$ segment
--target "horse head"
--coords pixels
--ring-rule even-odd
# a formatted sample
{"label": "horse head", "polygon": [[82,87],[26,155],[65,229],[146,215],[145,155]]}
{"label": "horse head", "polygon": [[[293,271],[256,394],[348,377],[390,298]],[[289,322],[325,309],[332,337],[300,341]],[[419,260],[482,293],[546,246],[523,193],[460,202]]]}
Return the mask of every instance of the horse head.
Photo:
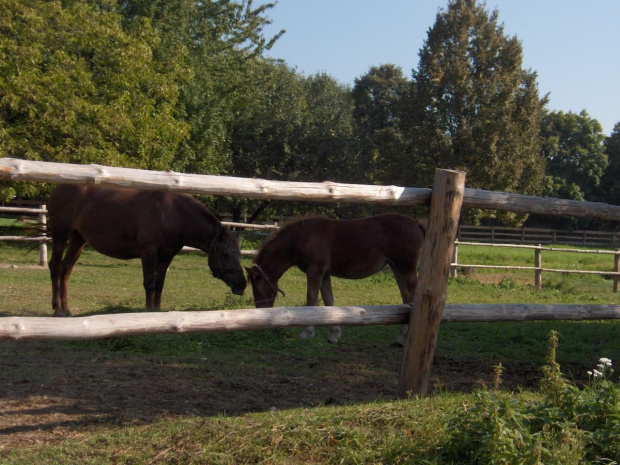
{"label": "horse head", "polygon": [[242,295],[247,285],[243,269],[239,261],[240,253],[240,242],[239,233],[230,231],[226,228],[222,227],[219,233],[216,235],[211,244],[208,256],[208,265],[214,277],[223,281],[230,287],[232,292],[237,295]]}
{"label": "horse head", "polygon": [[255,265],[250,268],[245,268],[248,275],[248,278],[252,286],[254,300],[256,308],[268,308],[273,306],[278,292],[285,296],[284,292],[277,286],[277,282],[272,282],[260,266]]}

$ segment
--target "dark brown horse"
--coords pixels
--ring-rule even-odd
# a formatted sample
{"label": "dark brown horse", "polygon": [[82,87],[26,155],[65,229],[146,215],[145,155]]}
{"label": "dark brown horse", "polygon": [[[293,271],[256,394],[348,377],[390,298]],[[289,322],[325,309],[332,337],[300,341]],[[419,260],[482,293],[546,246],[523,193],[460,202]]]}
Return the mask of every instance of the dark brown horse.
{"label": "dark brown horse", "polygon": [[[287,224],[275,233],[263,244],[254,260],[255,265],[246,269],[251,283],[256,307],[272,307],[278,291],[278,281],[289,267],[296,266],[307,274],[307,306],[319,305],[319,289],[326,307],[334,305],[330,276],[352,279],[365,278],[383,269],[386,264],[391,267],[399,287],[403,303],[411,303],[417,280],[417,267],[425,232],[417,221],[407,216],[394,213],[386,213],[363,219],[339,220],[322,217],[303,218]],[[336,343],[341,334],[340,327],[331,327],[328,341]],[[301,332],[300,337],[306,338],[314,336],[314,328],[310,325]],[[401,345],[407,332],[404,325],[397,341]]]}
{"label": "dark brown horse", "polygon": [[241,295],[247,285],[239,259],[240,252],[238,236],[222,226],[220,222],[202,203],[187,195],[162,191],[153,191],[91,185],[59,185],[52,193],[48,202],[49,219],[48,230],[53,242],[52,253],[49,265],[52,283],[52,305],[55,316],[69,316],[67,288],[72,270],[86,243],[102,254],[119,259],[140,258],[142,262],[144,287],[146,294],[146,309],[159,309],[166,272],[174,256],[186,245],[208,253],[208,264],[213,276],[224,281],[235,294]]}

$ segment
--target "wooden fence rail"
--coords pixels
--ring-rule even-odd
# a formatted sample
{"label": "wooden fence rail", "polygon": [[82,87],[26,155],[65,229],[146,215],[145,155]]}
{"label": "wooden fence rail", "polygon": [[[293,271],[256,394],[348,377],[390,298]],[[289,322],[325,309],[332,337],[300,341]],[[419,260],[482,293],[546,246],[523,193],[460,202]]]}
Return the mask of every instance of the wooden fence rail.
{"label": "wooden fence rail", "polygon": [[[95,165],[86,165],[33,161],[10,158],[0,158],[0,179],[11,181],[29,181],[61,183],[88,183],[149,189],[170,190],[198,194],[254,198],[259,199],[357,203],[406,206],[429,206],[432,189],[426,188],[348,184],[329,182],[316,183],[308,182],[292,182],[180,173],[169,171],[151,171]],[[464,188],[463,208],[478,208],[516,212],[594,218],[605,220],[620,221],[620,206],[596,202],[588,202],[551,198],[543,198],[519,194]]]}
{"label": "wooden fence rail", "polygon": [[620,232],[606,231],[578,230],[573,231],[567,230],[522,227],[518,228],[490,226],[459,225],[458,240],[465,241],[473,241],[489,243],[541,244],[560,244],[590,246],[609,246],[613,247],[620,246]]}
{"label": "wooden fence rail", "polygon": [[[606,275],[613,276],[613,292],[618,292],[620,280],[620,249],[614,251],[608,250],[585,250],[549,247],[544,247],[540,244],[535,246],[508,244],[498,244],[471,242],[465,242],[457,241],[455,245],[452,261],[451,277],[457,277],[459,268],[473,268],[527,270],[532,270],[535,274],[535,289],[541,289],[542,285],[542,272],[578,274],[587,274]],[[489,265],[479,264],[466,264],[458,262],[458,245],[497,247],[531,249],[535,251],[534,258],[534,266]],[[605,255],[613,255],[613,271],[581,270],[570,270],[547,268],[542,268],[542,251],[547,251]]]}
{"label": "wooden fence rail", "polygon": [[[37,208],[11,207],[0,207],[0,213],[4,213],[19,214],[17,213],[34,215],[38,216],[39,226],[44,233],[47,222],[47,212],[46,205],[44,204]],[[44,236],[33,237],[19,236],[0,236],[0,240],[9,241],[28,241],[39,242],[39,266],[47,266],[47,245],[48,239]]]}
{"label": "wooden fence rail", "polygon": [[[233,310],[150,312],[101,315],[67,318],[43,317],[24,317],[20,316],[0,318],[0,340],[83,340],[142,334],[157,333],[218,332],[222,331],[293,327],[310,325],[323,326],[339,325],[343,326],[396,325],[408,322],[412,307],[407,305],[361,306],[336,307],[282,307],[259,309],[237,309]],[[560,320],[585,320],[620,319],[620,305],[578,305],[502,304],[446,304],[442,316],[442,323],[466,322]]]}

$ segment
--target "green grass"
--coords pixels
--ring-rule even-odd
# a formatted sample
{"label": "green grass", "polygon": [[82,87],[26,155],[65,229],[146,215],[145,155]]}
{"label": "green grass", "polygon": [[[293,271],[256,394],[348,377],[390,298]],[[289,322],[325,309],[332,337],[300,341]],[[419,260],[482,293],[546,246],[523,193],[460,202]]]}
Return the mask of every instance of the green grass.
{"label": "green grass", "polygon": [[[37,463],[44,464],[171,463],[420,463],[435,464],[444,463],[438,449],[451,434],[447,426],[455,410],[476,402],[471,392],[444,389],[440,379],[430,397],[401,400],[385,399],[348,405],[309,407],[233,415],[165,417],[138,425],[127,423],[88,430],[78,439],[46,445],[28,445],[12,451],[0,449],[1,464]],[[344,327],[342,342],[336,347],[325,343],[326,330],[319,328],[317,337],[309,341],[299,341],[296,329],[194,334],[134,336],[56,344],[52,350],[114,360],[118,363],[139,363],[143,356],[196,369],[205,357],[223,367],[270,379],[273,370],[301,378],[310,372],[325,379],[336,374],[319,372],[326,361],[342,375],[368,373],[389,379],[396,373],[382,368],[372,360],[396,356],[389,343],[395,339],[396,327]],[[465,368],[460,374],[444,373],[444,380],[465,375],[468,366],[492,373],[494,366],[502,362],[506,383],[524,373],[538,373],[548,354],[546,335],[553,329],[561,334],[557,358],[569,377],[585,383],[587,370],[603,355],[620,362],[620,323],[616,321],[591,321],[587,322],[451,323],[441,327],[435,357],[436,363]],[[619,304],[620,296],[612,292],[612,279],[590,275],[543,274],[543,290],[533,288],[533,271],[476,270],[475,275],[449,280],[448,303],[553,303]],[[75,268],[70,285],[70,303],[75,315],[141,311],[144,300],[140,264],[138,260],[123,262],[86,250]],[[3,315],[51,315],[49,272],[37,267],[37,251],[25,254],[30,246],[0,244],[0,310]],[[163,296],[163,310],[200,310],[253,307],[249,292],[243,297],[233,296],[224,284],[210,277],[204,254],[190,253],[180,255],[172,262]],[[389,271],[361,281],[333,280],[336,305],[399,304],[399,293]],[[503,263],[532,266],[533,251],[460,246],[459,263]],[[612,270],[613,256],[543,252],[543,267]],[[279,282],[287,297],[279,297],[276,304],[293,306],[305,303],[305,276],[297,270],[289,270]],[[521,401],[540,398],[540,393],[529,388],[501,394]],[[44,346],[22,343],[20,351],[35,358]],[[2,374],[7,379],[20,376],[18,367]],[[219,376],[215,368],[205,370],[201,377]]]}

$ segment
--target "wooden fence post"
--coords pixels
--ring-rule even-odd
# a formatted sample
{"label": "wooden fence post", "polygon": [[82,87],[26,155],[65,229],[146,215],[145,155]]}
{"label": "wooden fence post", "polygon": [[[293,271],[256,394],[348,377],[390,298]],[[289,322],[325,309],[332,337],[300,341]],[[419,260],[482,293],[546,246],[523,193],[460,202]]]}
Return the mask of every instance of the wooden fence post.
{"label": "wooden fence post", "polygon": [[427,395],[428,387],[436,342],[444,307],[453,251],[464,193],[465,173],[451,170],[437,170],[435,174],[429,214],[428,226],[419,267],[419,279],[414,294],[403,361],[396,394],[401,397],[411,394]]}
{"label": "wooden fence post", "polygon": [[[616,253],[614,255],[614,272],[618,273],[619,271],[620,273],[620,249],[616,249]],[[613,292],[617,292],[619,291],[620,283],[620,276],[616,274],[613,279]]]}
{"label": "wooden fence post", "polygon": [[[39,206],[42,211],[39,215],[40,229],[40,235],[47,235],[46,222],[47,215],[46,210],[46,205],[44,204]],[[44,267],[47,266],[47,241],[42,241],[39,246],[40,256],[40,266]]]}
{"label": "wooden fence post", "polygon": [[450,277],[454,278],[458,277],[458,269],[457,271],[458,265],[458,243],[455,243],[455,244],[452,256],[452,263]]}
{"label": "wooden fence post", "polygon": [[538,244],[537,248],[535,250],[535,288],[540,290],[542,286],[542,245]]}

